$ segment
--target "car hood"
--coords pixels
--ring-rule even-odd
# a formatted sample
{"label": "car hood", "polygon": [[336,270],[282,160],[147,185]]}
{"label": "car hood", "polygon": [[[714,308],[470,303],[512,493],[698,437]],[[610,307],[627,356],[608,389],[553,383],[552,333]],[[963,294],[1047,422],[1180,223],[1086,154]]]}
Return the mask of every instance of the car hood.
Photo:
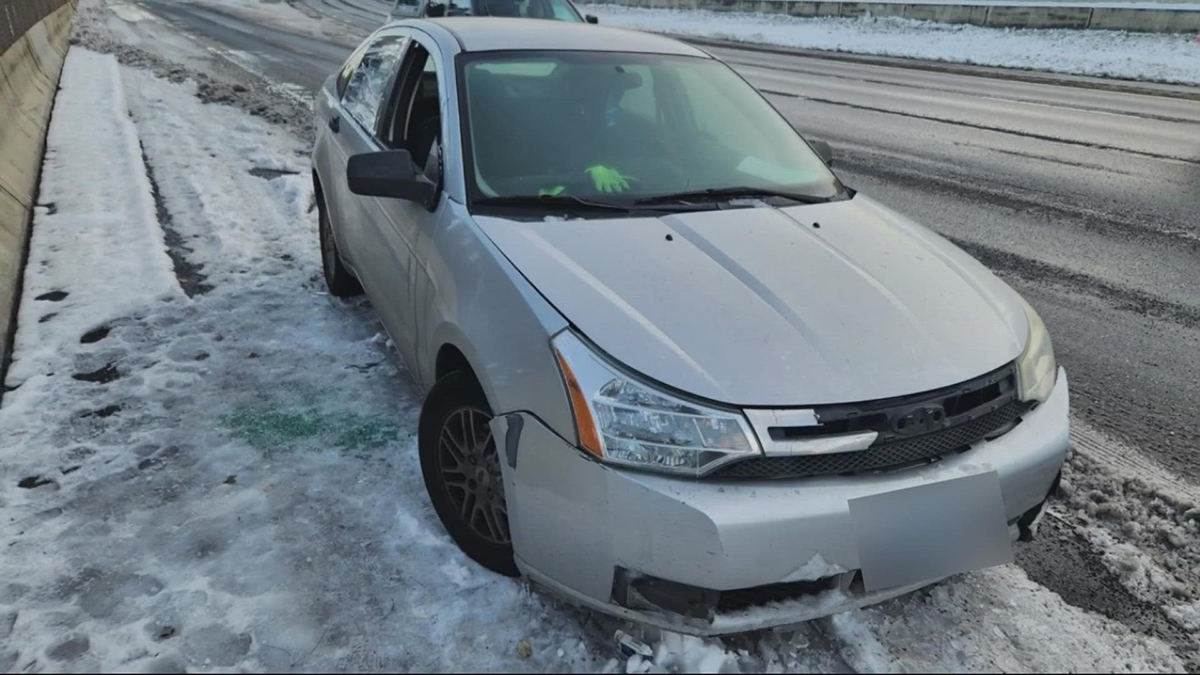
{"label": "car hood", "polygon": [[1017,358],[1026,341],[1027,321],[1016,293],[967,254],[935,234],[859,195],[852,200],[786,208],[742,208],[641,218],[521,222],[487,216],[475,217],[481,228],[516,267],[579,331],[618,362],[668,386],[711,400],[746,406],[794,406],[863,401],[915,393],[965,381]]}

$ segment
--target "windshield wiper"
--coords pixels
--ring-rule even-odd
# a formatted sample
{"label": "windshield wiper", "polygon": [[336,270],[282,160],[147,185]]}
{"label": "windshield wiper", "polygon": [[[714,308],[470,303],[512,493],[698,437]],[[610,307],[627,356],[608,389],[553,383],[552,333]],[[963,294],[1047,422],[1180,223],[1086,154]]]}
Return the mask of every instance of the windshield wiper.
{"label": "windshield wiper", "polygon": [[640,205],[679,201],[684,202],[691,200],[715,200],[731,198],[775,197],[784,198],[804,204],[812,204],[828,202],[828,198],[757,187],[737,186],[738,187],[713,188],[664,194],[638,200],[634,203]]}
{"label": "windshield wiper", "polygon": [[473,205],[488,206],[543,207],[566,207],[625,212],[630,211],[631,206],[617,203],[589,200],[570,195],[513,195],[510,196],[485,197],[473,200]]}

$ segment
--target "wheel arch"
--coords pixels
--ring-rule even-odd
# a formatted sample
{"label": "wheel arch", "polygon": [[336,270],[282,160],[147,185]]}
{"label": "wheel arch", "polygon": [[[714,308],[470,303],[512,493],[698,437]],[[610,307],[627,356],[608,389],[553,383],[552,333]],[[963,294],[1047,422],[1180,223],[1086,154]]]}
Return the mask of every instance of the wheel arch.
{"label": "wheel arch", "polygon": [[426,390],[450,373],[461,370],[470,374],[484,394],[494,412],[499,415],[502,411],[496,393],[488,379],[488,372],[477,351],[458,327],[445,320],[433,332],[432,345],[437,345],[436,350],[429,350],[426,354],[432,353],[432,359],[420,365],[422,380],[427,383]]}
{"label": "wheel arch", "polygon": [[478,377],[467,358],[459,348],[452,343],[448,342],[440,346],[435,358],[434,373],[435,381],[440,380],[450,373],[461,370],[471,374],[478,381]]}

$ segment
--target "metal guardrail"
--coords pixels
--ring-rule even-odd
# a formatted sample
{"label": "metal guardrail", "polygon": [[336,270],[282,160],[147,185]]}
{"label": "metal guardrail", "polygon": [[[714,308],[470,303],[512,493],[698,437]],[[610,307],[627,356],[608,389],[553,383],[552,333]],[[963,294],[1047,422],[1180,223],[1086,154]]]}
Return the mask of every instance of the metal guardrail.
{"label": "metal guardrail", "polygon": [[69,1],[67,0],[0,0],[0,53],[4,52],[33,26],[54,11]]}

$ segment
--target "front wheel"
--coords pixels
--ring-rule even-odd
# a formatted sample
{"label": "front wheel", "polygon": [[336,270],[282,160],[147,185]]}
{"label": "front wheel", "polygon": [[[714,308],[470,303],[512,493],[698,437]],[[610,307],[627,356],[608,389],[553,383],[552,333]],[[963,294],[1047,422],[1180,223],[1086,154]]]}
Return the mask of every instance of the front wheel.
{"label": "front wheel", "polygon": [[419,454],[425,484],[434,508],[447,531],[465,554],[488,569],[507,576],[520,576],[514,561],[500,462],[489,423],[493,417],[490,407],[480,387],[469,372],[459,371],[445,376],[433,386],[422,408],[419,427]]}

